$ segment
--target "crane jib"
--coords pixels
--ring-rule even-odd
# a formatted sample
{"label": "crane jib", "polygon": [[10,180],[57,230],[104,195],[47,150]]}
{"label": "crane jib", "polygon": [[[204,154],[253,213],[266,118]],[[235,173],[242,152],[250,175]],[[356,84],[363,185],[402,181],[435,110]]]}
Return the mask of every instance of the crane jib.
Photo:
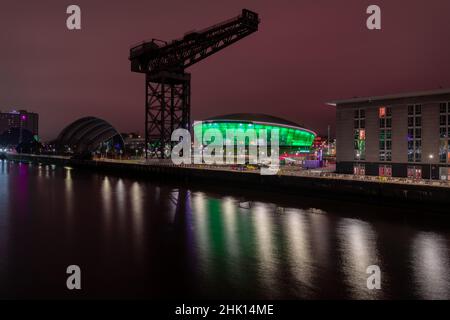
{"label": "crane jib", "polygon": [[[259,19],[258,14],[247,9],[243,9],[242,14],[237,17],[209,27],[200,31],[192,31],[184,35],[183,38],[174,40],[169,43],[154,39],[150,41],[144,42],[131,48],[129,60],[131,61],[133,72],[147,73],[166,68],[172,68],[164,63],[157,67],[158,63],[162,61],[166,61],[169,57],[176,65],[184,65],[186,60],[197,60],[192,55],[198,54],[203,51],[212,51],[216,52],[234,42],[234,38],[242,38],[258,30]],[[179,61],[172,60],[175,56]],[[153,67],[153,70],[149,69],[149,65]],[[197,50],[193,49],[200,48]]]}
{"label": "crane jib", "polygon": [[200,61],[237,42],[258,30],[260,20],[258,14],[244,8],[239,16],[199,31],[192,31],[185,33],[183,37],[169,42],[153,39],[132,47],[130,51],[131,72],[145,73],[145,153],[147,158],[149,154],[156,157],[165,158],[170,153],[172,131],[178,128],[191,129],[190,113],[191,107],[191,75],[185,72],[185,69]]}

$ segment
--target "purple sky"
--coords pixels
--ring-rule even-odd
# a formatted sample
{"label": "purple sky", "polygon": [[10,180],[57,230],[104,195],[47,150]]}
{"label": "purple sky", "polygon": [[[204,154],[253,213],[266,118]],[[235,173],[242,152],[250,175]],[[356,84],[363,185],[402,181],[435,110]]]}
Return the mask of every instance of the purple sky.
{"label": "purple sky", "polygon": [[[45,139],[54,138],[64,126],[82,116],[90,115],[102,117],[122,131],[143,131],[144,101],[144,75],[131,73],[128,58],[129,46],[148,38],[170,39],[181,37],[186,31],[203,28],[237,15],[245,7],[258,12],[262,20],[259,32],[188,69],[192,74],[192,119],[197,120],[214,115],[238,112],[255,112],[271,114],[301,123],[314,130],[325,133],[328,124],[334,125],[334,110],[323,103],[333,99],[450,87],[450,0],[395,1],[335,0],[263,0],[191,1],[181,0],[163,1],[43,0],[37,1],[5,0],[0,3],[0,110],[7,111],[17,107],[40,113],[41,136]],[[77,3],[82,9],[82,31],[68,31],[66,27],[66,6]],[[382,10],[382,31],[370,31],[366,29],[366,7],[371,4],[378,4]]]}

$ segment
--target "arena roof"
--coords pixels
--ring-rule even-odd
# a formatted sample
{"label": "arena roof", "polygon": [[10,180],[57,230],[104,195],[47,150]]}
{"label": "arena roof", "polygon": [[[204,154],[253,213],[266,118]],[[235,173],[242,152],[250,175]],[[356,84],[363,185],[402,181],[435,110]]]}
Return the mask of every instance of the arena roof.
{"label": "arena roof", "polygon": [[268,129],[268,139],[271,140],[271,130],[275,128],[279,128],[279,146],[300,147],[310,147],[317,133],[305,128],[294,122],[269,115],[264,114],[244,113],[237,113],[235,114],[224,115],[212,117],[202,121],[198,121],[194,122],[194,131],[197,139],[203,139],[203,134],[204,130],[213,129],[219,129],[224,136],[230,130],[241,130],[246,131],[249,129]]}
{"label": "arena roof", "polygon": [[253,113],[235,113],[237,114],[232,114],[216,116],[203,120],[207,122],[210,121],[225,121],[248,122],[253,122],[269,124],[276,124],[286,126],[299,128],[303,128],[303,126],[297,123],[290,121],[277,117],[265,114]]}
{"label": "arena roof", "polygon": [[100,144],[120,135],[118,131],[110,124],[104,120],[94,117],[85,117],[75,121],[62,130],[55,143],[60,146],[68,146],[72,148],[74,152],[79,153],[96,150]]}

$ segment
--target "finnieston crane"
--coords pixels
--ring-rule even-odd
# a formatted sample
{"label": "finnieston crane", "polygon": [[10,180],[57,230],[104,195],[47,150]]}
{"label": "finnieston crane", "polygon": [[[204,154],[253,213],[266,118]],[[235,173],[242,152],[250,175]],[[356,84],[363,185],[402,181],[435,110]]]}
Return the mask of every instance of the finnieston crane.
{"label": "finnieston crane", "polygon": [[184,72],[187,68],[200,61],[257,31],[260,20],[257,13],[244,9],[239,16],[215,25],[200,31],[195,31],[185,34],[183,38],[167,42],[155,39],[130,48],[131,71],[145,74],[146,101],[145,106],[145,142],[146,158],[148,158],[147,150],[150,142],[155,143],[159,152],[158,157],[165,158],[164,152],[166,145],[170,145],[171,133],[178,128],[184,128],[190,130],[191,92],[191,74]]}

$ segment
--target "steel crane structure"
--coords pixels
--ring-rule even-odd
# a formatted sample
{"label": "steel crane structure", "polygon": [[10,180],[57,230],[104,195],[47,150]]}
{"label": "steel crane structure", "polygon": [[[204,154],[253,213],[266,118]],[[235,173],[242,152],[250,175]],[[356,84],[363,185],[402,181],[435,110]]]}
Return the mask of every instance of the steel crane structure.
{"label": "steel crane structure", "polygon": [[241,14],[234,18],[200,31],[193,31],[185,34],[183,38],[167,42],[155,39],[140,44],[131,48],[129,59],[131,63],[131,72],[145,73],[145,133],[146,159],[148,155],[147,150],[150,142],[155,143],[159,152],[159,157],[164,157],[166,146],[171,144],[171,133],[178,128],[184,128],[190,130],[191,92],[191,74],[184,72],[190,66],[227,47],[245,37],[257,31],[260,20],[257,13],[243,9]]}

